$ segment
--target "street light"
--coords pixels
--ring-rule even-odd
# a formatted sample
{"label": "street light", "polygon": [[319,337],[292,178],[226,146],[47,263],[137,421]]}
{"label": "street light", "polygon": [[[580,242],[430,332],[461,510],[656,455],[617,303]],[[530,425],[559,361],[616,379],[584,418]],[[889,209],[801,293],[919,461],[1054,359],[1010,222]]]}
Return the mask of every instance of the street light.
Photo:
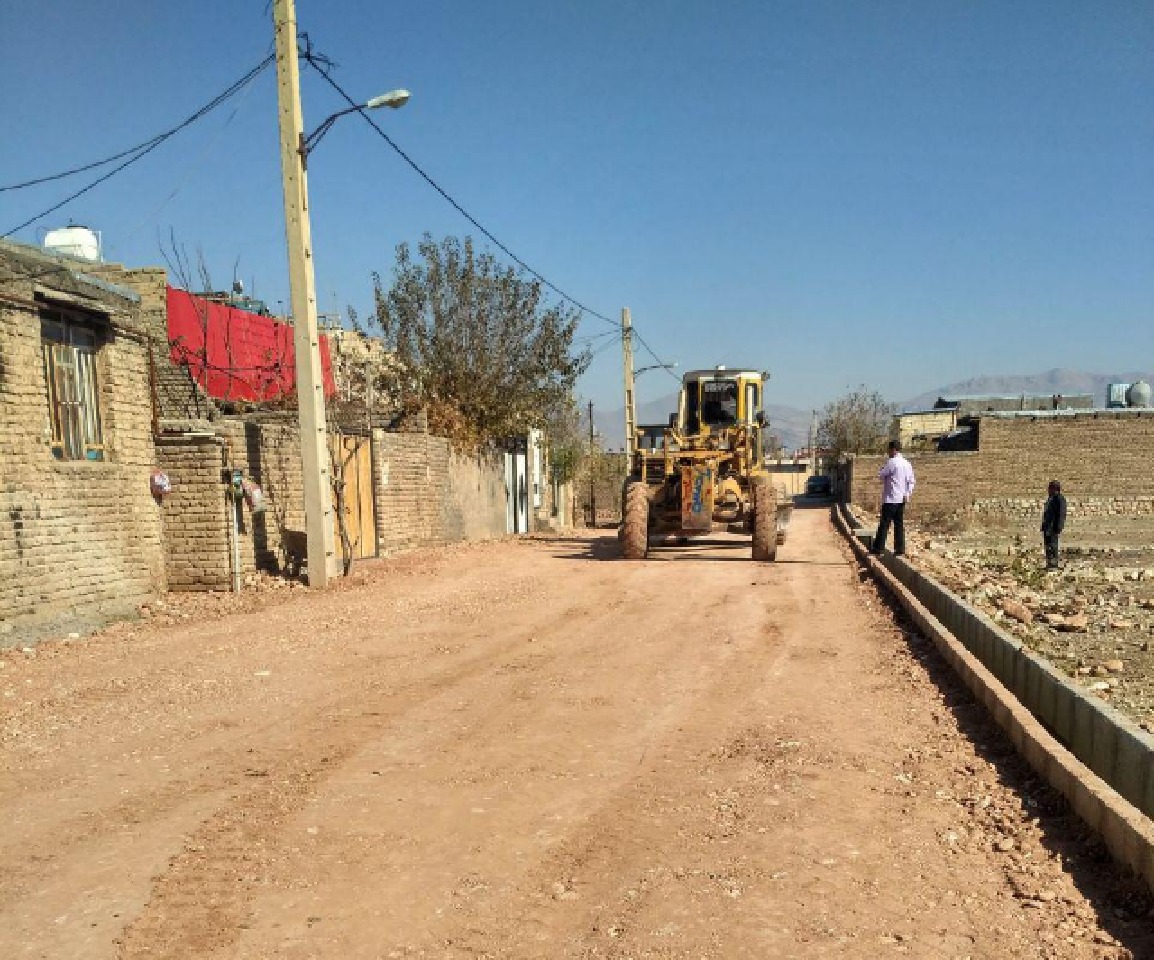
{"label": "street light", "polygon": [[409,98],[408,91],[396,90],[331,115],[309,137],[304,134],[299,88],[298,39],[294,0],[274,0],[272,13],[275,34],[282,175],[294,335],[295,365],[299,423],[309,586],[326,587],[336,557],[332,513],[331,479],[323,378],[318,323],[306,173],[308,153],[341,116],[360,110],[402,106]]}
{"label": "street light", "polygon": [[633,373],[634,377],[638,376],[646,372],[657,369],[663,369],[671,371],[678,366],[678,362],[672,362],[670,363],[663,363],[655,364],[634,370]]}
{"label": "street light", "polygon": [[384,94],[374,97],[362,104],[352,106],[333,114],[324,120],[311,135],[306,136],[302,133],[299,139],[298,153],[301,157],[301,164],[307,168],[307,156],[339,118],[351,113],[387,107],[397,109],[405,105],[411,97],[410,91],[403,89],[396,89]]}

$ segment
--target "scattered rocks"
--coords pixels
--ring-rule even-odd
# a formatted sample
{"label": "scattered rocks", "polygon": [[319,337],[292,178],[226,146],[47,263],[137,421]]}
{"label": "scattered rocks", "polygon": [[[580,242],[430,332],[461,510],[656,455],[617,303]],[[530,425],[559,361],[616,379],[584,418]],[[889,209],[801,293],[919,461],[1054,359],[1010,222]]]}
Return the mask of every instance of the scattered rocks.
{"label": "scattered rocks", "polygon": [[1002,611],[1008,616],[1022,623],[1027,624],[1033,623],[1034,619],[1034,615],[1024,604],[1012,599],[1004,599],[1001,604]]}

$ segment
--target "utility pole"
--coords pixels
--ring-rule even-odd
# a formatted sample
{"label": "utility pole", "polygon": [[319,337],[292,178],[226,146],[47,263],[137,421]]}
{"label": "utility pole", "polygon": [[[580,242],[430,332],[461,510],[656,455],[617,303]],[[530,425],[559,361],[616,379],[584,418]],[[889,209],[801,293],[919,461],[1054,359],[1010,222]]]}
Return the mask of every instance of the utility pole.
{"label": "utility pole", "polygon": [[273,11],[277,66],[280,145],[294,335],[296,383],[299,415],[309,586],[326,587],[332,564],[336,561],[331,500],[331,484],[323,377],[320,353],[314,271],[305,169],[303,117],[300,103],[297,34],[294,0],[274,0]]}
{"label": "utility pole", "polygon": [[588,406],[589,428],[589,489],[590,511],[590,526],[595,528],[597,523],[594,470],[595,464],[594,452],[595,446],[595,439],[593,413],[593,403],[590,399]]}
{"label": "utility pole", "polygon": [[817,440],[818,418],[818,412],[813,410],[809,435],[809,440],[811,463],[811,474],[816,476],[818,468]]}
{"label": "utility pole", "polygon": [[633,334],[630,309],[622,308],[621,329],[624,376],[625,418],[625,446],[627,469],[631,468],[636,445],[636,413],[634,383]]}

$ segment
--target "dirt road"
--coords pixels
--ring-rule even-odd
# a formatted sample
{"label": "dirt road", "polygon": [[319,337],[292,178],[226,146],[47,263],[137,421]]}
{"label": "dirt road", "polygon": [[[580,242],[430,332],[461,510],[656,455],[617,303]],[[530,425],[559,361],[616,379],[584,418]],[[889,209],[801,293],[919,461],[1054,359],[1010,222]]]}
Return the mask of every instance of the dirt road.
{"label": "dirt road", "polygon": [[611,536],[494,543],[423,553],[364,567],[355,581],[321,596],[298,591],[240,601],[247,611],[206,615],[206,600],[179,601],[170,626],[147,621],[82,641],[0,653],[3,752],[0,791],[0,958],[326,958],[1139,957],[1154,955],[1149,901],[1110,866],[1028,774],[918,637],[906,634],[850,563],[823,510],[799,510],[778,564],[751,564],[747,544],[665,549],[645,563],[610,562]]}

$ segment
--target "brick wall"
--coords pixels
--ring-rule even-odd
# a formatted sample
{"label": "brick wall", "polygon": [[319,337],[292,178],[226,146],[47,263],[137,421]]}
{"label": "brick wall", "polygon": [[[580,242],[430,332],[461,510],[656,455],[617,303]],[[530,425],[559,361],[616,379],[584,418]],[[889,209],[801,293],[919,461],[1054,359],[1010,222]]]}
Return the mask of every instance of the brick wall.
{"label": "brick wall", "polygon": [[[959,522],[982,524],[1025,518],[1039,512],[1049,479],[1059,479],[1072,508],[1077,507],[1082,515],[1148,515],[1154,492],[1154,410],[1129,410],[1068,413],[1056,416],[981,417],[979,424],[979,449],[973,452],[913,453],[908,455],[917,475],[917,489],[908,511],[910,518],[928,524]],[[875,510],[881,495],[877,475],[885,457],[859,456],[852,460],[852,498],[855,503]]]}
{"label": "brick wall", "polygon": [[171,362],[167,318],[167,271],[160,267],[129,269],[117,263],[92,264],[89,271],[110,281],[133,289],[140,298],[140,321],[151,340],[159,415],[163,418],[197,418],[215,416],[215,404],[198,386],[186,367],[179,366]]}
{"label": "brick wall", "polygon": [[174,591],[231,589],[230,564],[229,504],[222,481],[222,468],[224,464],[224,444],[219,437],[211,435],[162,436],[156,443],[160,467],[167,473],[173,486],[172,492],[163,499],[165,562],[169,589]]}
{"label": "brick wall", "polygon": [[[240,576],[260,570],[282,570],[286,561],[282,538],[286,531],[305,531],[298,427],[294,416],[256,420],[230,417],[211,422],[181,424],[165,421],[166,428],[173,432],[157,440],[158,459],[174,485],[173,493],[165,498],[165,555],[170,590],[230,590],[235,557],[231,529],[235,517]],[[266,510],[254,514],[246,502],[233,499],[225,475],[236,468],[263,489]]]}
{"label": "brick wall", "polygon": [[[12,245],[0,246],[0,620],[10,625],[28,619],[68,616],[96,619],[128,610],[165,586],[160,510],[150,495],[149,481],[154,462],[149,395],[147,340],[137,321],[137,300],[83,279],[82,267]],[[100,340],[96,367],[105,461],[58,461],[53,457],[47,387],[41,344],[38,296],[69,298],[67,302],[103,312],[91,315]]]}
{"label": "brick wall", "polygon": [[394,433],[377,430],[373,431],[373,470],[380,552],[387,553],[427,544],[486,538],[503,535],[506,528],[504,466],[501,455],[471,457],[453,453],[447,440],[421,433]]}

